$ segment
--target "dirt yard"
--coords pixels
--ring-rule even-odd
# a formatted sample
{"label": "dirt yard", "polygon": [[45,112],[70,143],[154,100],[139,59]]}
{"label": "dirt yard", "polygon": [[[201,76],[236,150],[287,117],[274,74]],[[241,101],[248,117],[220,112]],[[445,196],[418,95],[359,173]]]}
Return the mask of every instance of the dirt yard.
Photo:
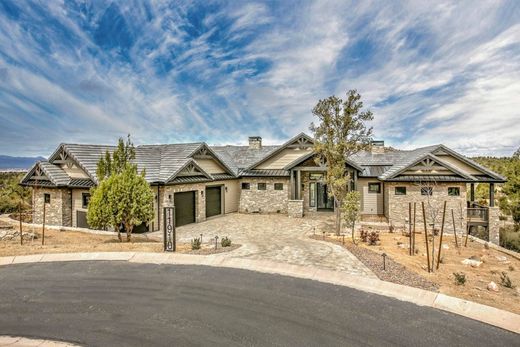
{"label": "dirt yard", "polygon": [[[439,288],[439,292],[464,299],[499,308],[520,314],[520,261],[509,255],[490,248],[486,249],[485,245],[468,239],[467,247],[462,246],[457,249],[453,235],[443,236],[443,248],[441,254],[441,263],[438,271],[435,267],[433,274],[427,272],[427,261],[424,234],[416,234],[416,253],[413,257],[409,255],[409,238],[399,233],[380,233],[380,245],[370,246],[359,241],[357,247],[349,239],[346,248],[356,247],[362,250],[369,250],[379,254],[386,253],[388,257],[427,280],[436,284]],[[479,258],[482,262],[479,266],[473,267],[469,265],[462,264],[462,261],[473,256]],[[466,279],[465,285],[457,285],[453,273],[465,273]],[[508,288],[503,285],[501,278],[502,273],[508,276],[514,288]],[[497,292],[488,290],[487,286],[491,281],[495,282],[498,288]],[[435,237],[435,255],[436,262],[439,248],[439,237]],[[432,244],[430,241],[429,246],[431,255]],[[378,266],[383,262],[381,255]],[[459,246],[461,240],[459,235]]]}
{"label": "dirt yard", "polygon": [[[150,239],[145,235],[133,234],[131,243],[126,242],[126,235],[123,235],[124,242],[119,242],[117,234],[111,235],[101,235],[70,231],[58,231],[49,229],[45,231],[45,245],[41,246],[41,228],[34,229],[26,227],[24,230],[24,244],[20,246],[20,240],[18,236],[13,240],[5,241],[7,240],[0,241],[0,256],[11,256],[50,253],[98,252],[132,252],[136,251],[143,252],[163,252],[163,243],[154,239]],[[241,246],[233,244],[231,247],[222,248],[219,243],[217,250],[211,245],[203,244],[201,249],[192,251],[190,243],[177,243],[177,252],[182,253],[198,254],[205,255],[224,252],[233,250]],[[33,232],[37,235],[34,240],[25,240],[25,232]]]}

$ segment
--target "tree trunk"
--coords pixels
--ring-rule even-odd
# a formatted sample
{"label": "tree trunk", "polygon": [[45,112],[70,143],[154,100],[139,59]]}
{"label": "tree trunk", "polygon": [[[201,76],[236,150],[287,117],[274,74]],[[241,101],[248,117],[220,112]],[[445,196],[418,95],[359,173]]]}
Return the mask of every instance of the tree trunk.
{"label": "tree trunk", "polygon": [[355,234],[355,220],[352,225],[352,240],[355,245],[356,245]]}
{"label": "tree trunk", "polygon": [[131,236],[133,229],[133,225],[125,225],[126,232],[127,238],[127,242],[131,242]]}
{"label": "tree trunk", "polygon": [[121,231],[119,227],[117,228],[118,230],[118,238],[121,243],[122,241]]}
{"label": "tree trunk", "polygon": [[335,200],[335,215],[336,213],[335,223],[336,235],[339,236],[340,236],[341,230],[341,206],[340,202],[336,199]]}

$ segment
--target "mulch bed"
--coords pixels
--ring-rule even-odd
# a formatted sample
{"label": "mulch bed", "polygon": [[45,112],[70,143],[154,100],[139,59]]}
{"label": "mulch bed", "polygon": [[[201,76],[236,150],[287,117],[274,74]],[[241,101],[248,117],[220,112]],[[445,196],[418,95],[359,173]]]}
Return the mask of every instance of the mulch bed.
{"label": "mulch bed", "polygon": [[[366,248],[355,245],[349,241],[344,244],[335,238],[325,237],[325,241],[334,243],[344,247],[348,250],[355,256],[377,276],[381,280],[403,285],[414,287],[431,291],[437,292],[440,287],[436,284],[409,270],[404,266],[398,263],[388,256],[386,258],[385,270],[383,270],[383,260],[381,254]],[[321,236],[314,235],[310,237],[317,240],[324,240]]]}

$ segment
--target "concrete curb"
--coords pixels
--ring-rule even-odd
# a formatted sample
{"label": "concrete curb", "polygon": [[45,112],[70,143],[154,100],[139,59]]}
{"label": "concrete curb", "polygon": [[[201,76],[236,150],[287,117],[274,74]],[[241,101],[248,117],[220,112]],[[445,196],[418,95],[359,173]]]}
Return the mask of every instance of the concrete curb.
{"label": "concrete curb", "polygon": [[23,337],[5,336],[0,336],[0,346],[26,347],[32,346],[47,347],[74,347],[79,345],[66,342],[38,339],[32,339]]}
{"label": "concrete curb", "polygon": [[4,257],[0,257],[0,266],[14,264],[52,262],[105,260],[112,261],[126,261],[135,263],[152,264],[202,265],[207,266],[233,268],[314,280],[320,282],[343,286],[367,292],[385,296],[423,306],[430,307],[450,312],[520,334],[520,315],[507,311],[438,293],[355,275],[351,275],[336,271],[322,269],[315,267],[294,265],[270,261],[233,258],[225,258],[218,254],[209,256],[169,253],[133,252],[102,252],[98,253],[62,253]]}

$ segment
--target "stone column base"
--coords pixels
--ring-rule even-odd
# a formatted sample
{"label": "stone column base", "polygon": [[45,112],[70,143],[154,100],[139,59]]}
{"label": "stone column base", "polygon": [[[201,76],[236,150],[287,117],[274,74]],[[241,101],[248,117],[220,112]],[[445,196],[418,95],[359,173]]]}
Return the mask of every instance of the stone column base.
{"label": "stone column base", "polygon": [[303,200],[289,200],[288,203],[288,213],[289,217],[300,218],[302,218],[304,213],[303,208]]}
{"label": "stone column base", "polygon": [[490,242],[496,245],[500,245],[499,238],[500,240],[499,231],[500,223],[499,219],[500,211],[498,207],[489,207],[488,210],[488,224],[489,242]]}

